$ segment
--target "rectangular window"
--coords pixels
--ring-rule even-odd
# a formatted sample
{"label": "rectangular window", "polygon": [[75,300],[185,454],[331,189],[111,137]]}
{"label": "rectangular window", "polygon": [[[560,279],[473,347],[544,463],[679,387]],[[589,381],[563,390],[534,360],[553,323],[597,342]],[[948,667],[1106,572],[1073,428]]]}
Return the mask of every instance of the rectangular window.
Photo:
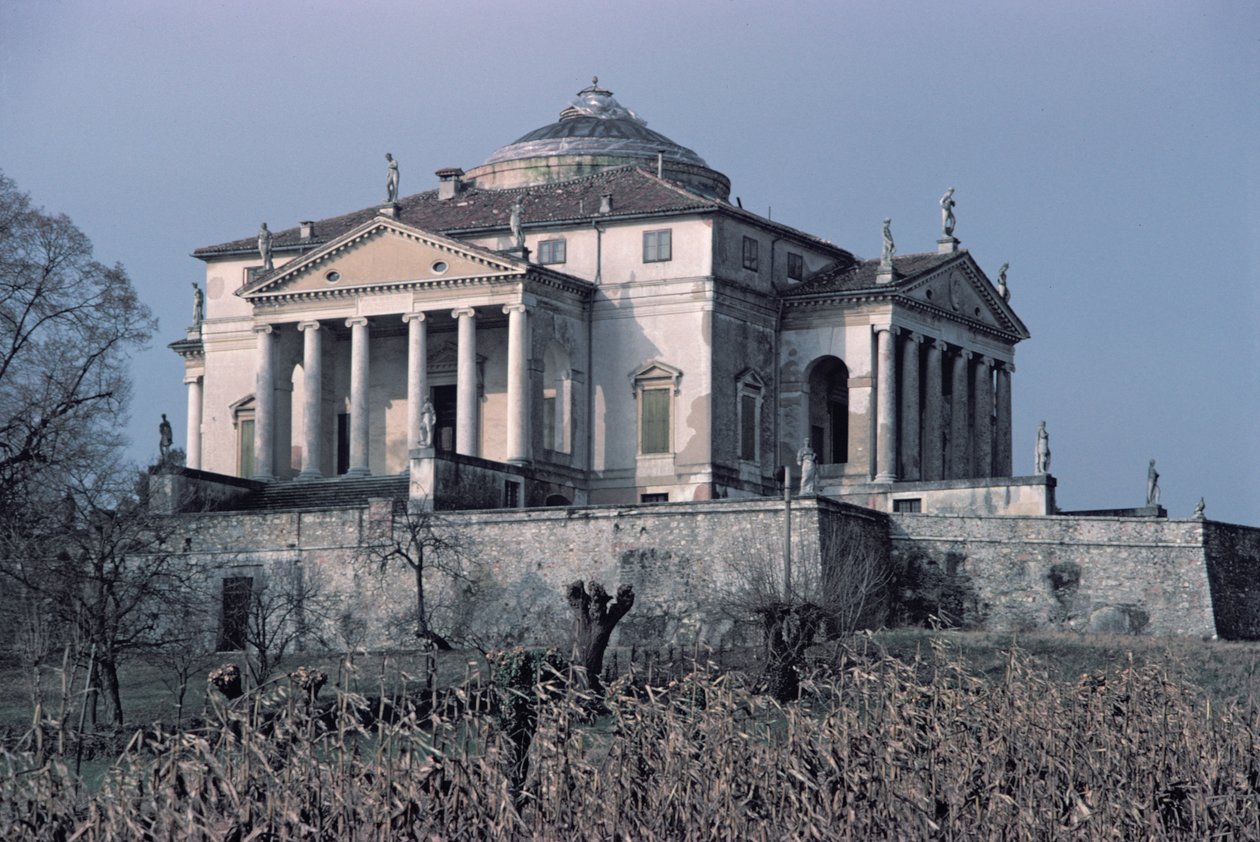
{"label": "rectangular window", "polygon": [[757,429],[757,396],[745,394],[740,397],[740,460],[751,461],[756,461]]}
{"label": "rectangular window", "polygon": [[796,253],[788,252],[787,257],[787,277],[792,280],[802,280],[804,274],[803,259],[802,255]]}
{"label": "rectangular window", "polygon": [[236,651],[244,649],[248,636],[248,626],[252,592],[253,577],[225,577],[222,581],[222,603],[221,618],[217,651]]}
{"label": "rectangular window", "polygon": [[667,493],[645,493],[640,495],[641,503],[661,503],[669,501],[669,494]]}
{"label": "rectangular window", "polygon": [[254,443],[255,423],[252,418],[247,419],[243,418],[238,421],[239,452],[238,457],[238,475],[243,478],[251,478],[254,474]]}
{"label": "rectangular window", "polygon": [[668,388],[644,389],[640,395],[641,405],[641,453],[646,454],[669,453],[670,392]]}
{"label": "rectangular window", "polygon": [[544,396],[543,401],[543,448],[550,450],[561,450],[557,445],[556,432],[556,398],[552,396]]}
{"label": "rectangular window", "polygon": [[893,511],[896,513],[921,513],[921,498],[910,498],[908,499],[898,499],[893,501]]}
{"label": "rectangular window", "polygon": [[743,236],[743,268],[755,271],[758,269],[758,255],[759,245],[757,240],[751,237]]}
{"label": "rectangular window", "polygon": [[672,260],[672,228],[663,230],[649,231],[643,233],[643,262],[663,262]]}
{"label": "rectangular window", "polygon": [[545,265],[550,264],[564,264],[566,261],[566,241],[563,239],[555,239],[551,240],[544,240],[538,243],[538,262]]}
{"label": "rectangular window", "polygon": [[512,480],[505,480],[504,487],[504,507],[511,509],[519,508],[520,504],[520,484]]}

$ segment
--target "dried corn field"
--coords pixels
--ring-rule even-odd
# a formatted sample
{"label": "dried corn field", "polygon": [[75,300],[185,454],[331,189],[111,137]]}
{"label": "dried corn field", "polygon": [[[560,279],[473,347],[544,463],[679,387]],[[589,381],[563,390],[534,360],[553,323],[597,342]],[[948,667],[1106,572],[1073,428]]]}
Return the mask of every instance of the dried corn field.
{"label": "dried corn field", "polygon": [[1163,839],[1260,838],[1260,763],[1255,710],[1213,708],[1193,689],[1156,666],[1127,666],[1067,683],[1050,681],[1027,656],[1013,650],[1001,675],[979,676],[940,646],[912,659],[849,653],[820,666],[804,684],[805,699],[785,708],[752,691],[741,674],[700,670],[655,687],[629,676],[611,685],[607,712],[593,716],[590,701],[556,688],[533,697],[538,713],[526,778],[518,789],[508,773],[512,745],[484,705],[488,696],[474,681],[420,706],[341,693],[320,706],[278,690],[217,707],[207,725],[183,733],[140,733],[97,791],[82,792],[60,761],[17,755],[0,756],[0,839],[79,840],[133,839],[330,840],[469,839]]}

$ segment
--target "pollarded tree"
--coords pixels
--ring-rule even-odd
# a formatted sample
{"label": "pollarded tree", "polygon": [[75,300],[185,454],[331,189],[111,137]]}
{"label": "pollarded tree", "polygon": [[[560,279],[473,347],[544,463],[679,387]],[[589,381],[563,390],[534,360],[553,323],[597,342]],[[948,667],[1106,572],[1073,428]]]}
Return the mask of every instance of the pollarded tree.
{"label": "pollarded tree", "polygon": [[32,206],[29,197],[0,173],[0,513],[20,519],[28,512],[60,497],[61,470],[84,470],[117,444],[121,418],[129,392],[127,369],[130,354],[146,343],[157,325],[148,308],[140,302],[123,267],[108,267],[94,260],[91,242],[66,215],[52,215]]}

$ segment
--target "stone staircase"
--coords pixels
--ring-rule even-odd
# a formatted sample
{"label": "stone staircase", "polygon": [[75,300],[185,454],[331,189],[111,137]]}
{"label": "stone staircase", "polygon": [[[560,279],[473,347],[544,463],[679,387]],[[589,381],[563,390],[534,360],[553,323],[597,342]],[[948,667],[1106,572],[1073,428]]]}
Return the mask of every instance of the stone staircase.
{"label": "stone staircase", "polygon": [[273,482],[234,501],[231,510],[298,510],[364,506],[370,498],[388,498],[396,501],[408,499],[409,479],[406,475],[379,477],[375,476],[350,478],[343,477],[315,480],[290,480]]}

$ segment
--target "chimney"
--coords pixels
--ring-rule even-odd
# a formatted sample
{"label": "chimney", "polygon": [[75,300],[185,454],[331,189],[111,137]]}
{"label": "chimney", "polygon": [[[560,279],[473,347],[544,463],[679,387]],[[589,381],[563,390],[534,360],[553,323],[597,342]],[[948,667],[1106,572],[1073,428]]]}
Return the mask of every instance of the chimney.
{"label": "chimney", "polygon": [[608,214],[612,212],[612,193],[603,193],[600,198],[600,203],[599,214]]}
{"label": "chimney", "polygon": [[463,187],[462,177],[465,173],[460,167],[438,169],[435,173],[439,177],[438,196],[439,200],[449,200],[459,194]]}
{"label": "chimney", "polygon": [[314,235],[314,222],[309,220],[300,222],[300,238],[304,240],[310,240]]}

